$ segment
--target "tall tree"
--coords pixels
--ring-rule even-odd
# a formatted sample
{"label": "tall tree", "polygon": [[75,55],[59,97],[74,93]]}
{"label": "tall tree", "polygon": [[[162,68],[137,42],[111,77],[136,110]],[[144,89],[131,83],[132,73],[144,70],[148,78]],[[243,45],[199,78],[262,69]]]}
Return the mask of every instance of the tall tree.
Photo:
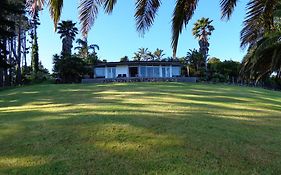
{"label": "tall tree", "polygon": [[31,35],[32,41],[31,61],[32,70],[36,75],[39,69],[39,52],[38,37],[37,33],[38,25],[40,25],[39,13],[38,12],[40,11],[40,7],[38,5],[35,9],[34,13],[32,13],[32,19],[31,23],[32,27],[32,31]]}
{"label": "tall tree", "polygon": [[213,21],[208,19],[210,18],[201,18],[201,19],[197,21],[194,25],[193,29],[192,30],[193,35],[197,38],[199,43],[200,49],[199,48],[200,53],[204,56],[205,62],[205,66],[206,76],[207,74],[207,60],[209,49],[209,37],[215,29],[211,24],[212,22]]}
{"label": "tall tree", "polygon": [[62,21],[62,22],[58,24],[58,34],[60,34],[60,38],[62,39],[62,54],[67,55],[71,55],[71,50],[73,46],[73,42],[75,39],[76,34],[78,34],[78,29],[75,27],[76,23],[71,22],[73,21],[67,20],[69,21]]}
{"label": "tall tree", "polygon": [[[0,12],[1,10],[0,16],[1,20],[0,21],[0,51],[1,55],[0,62],[1,62],[0,69],[0,80],[4,80],[0,82],[1,85],[7,84],[5,85],[10,84],[10,81],[13,74],[12,70],[16,69],[16,83],[21,84],[21,60],[23,44],[22,40],[24,35],[23,33],[26,32],[27,19],[24,12],[24,0],[12,1],[6,0],[0,1]],[[9,43],[13,43],[13,47],[9,47]],[[8,69],[10,70],[8,75]]]}

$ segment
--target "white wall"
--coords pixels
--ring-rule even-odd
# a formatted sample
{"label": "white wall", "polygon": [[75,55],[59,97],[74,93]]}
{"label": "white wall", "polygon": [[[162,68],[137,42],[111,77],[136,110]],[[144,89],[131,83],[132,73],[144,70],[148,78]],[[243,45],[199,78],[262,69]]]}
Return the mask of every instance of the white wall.
{"label": "white wall", "polygon": [[118,74],[124,75],[122,74],[126,74],[126,77],[129,77],[129,69],[128,65],[120,65],[122,66],[117,66],[116,69],[116,76],[120,75]]}

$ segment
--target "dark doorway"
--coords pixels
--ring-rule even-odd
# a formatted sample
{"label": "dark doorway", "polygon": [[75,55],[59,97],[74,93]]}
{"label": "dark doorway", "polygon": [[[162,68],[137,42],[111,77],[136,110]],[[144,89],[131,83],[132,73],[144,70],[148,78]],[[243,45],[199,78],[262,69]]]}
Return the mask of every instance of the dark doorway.
{"label": "dark doorway", "polygon": [[129,71],[130,77],[138,77],[138,67],[129,67]]}

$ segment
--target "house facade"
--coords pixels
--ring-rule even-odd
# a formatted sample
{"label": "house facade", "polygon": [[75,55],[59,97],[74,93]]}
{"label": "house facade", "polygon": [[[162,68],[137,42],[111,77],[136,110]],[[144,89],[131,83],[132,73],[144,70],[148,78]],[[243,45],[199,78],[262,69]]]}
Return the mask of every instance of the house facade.
{"label": "house facade", "polygon": [[180,77],[181,75],[181,69],[183,65],[179,62],[175,61],[130,61],[126,62],[114,62],[100,63],[95,66],[93,72],[94,70],[94,78],[98,79],[101,78],[105,79],[126,78],[165,78]]}

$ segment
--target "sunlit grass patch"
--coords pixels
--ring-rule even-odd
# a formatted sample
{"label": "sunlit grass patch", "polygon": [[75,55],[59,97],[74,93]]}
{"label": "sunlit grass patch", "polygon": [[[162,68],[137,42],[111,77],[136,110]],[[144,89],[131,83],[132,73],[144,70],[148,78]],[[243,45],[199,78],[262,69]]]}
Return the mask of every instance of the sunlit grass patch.
{"label": "sunlit grass patch", "polygon": [[122,83],[118,84],[78,85],[37,85],[0,91],[0,174],[121,174],[281,174],[281,134],[281,93],[261,89],[219,85],[173,83]]}

